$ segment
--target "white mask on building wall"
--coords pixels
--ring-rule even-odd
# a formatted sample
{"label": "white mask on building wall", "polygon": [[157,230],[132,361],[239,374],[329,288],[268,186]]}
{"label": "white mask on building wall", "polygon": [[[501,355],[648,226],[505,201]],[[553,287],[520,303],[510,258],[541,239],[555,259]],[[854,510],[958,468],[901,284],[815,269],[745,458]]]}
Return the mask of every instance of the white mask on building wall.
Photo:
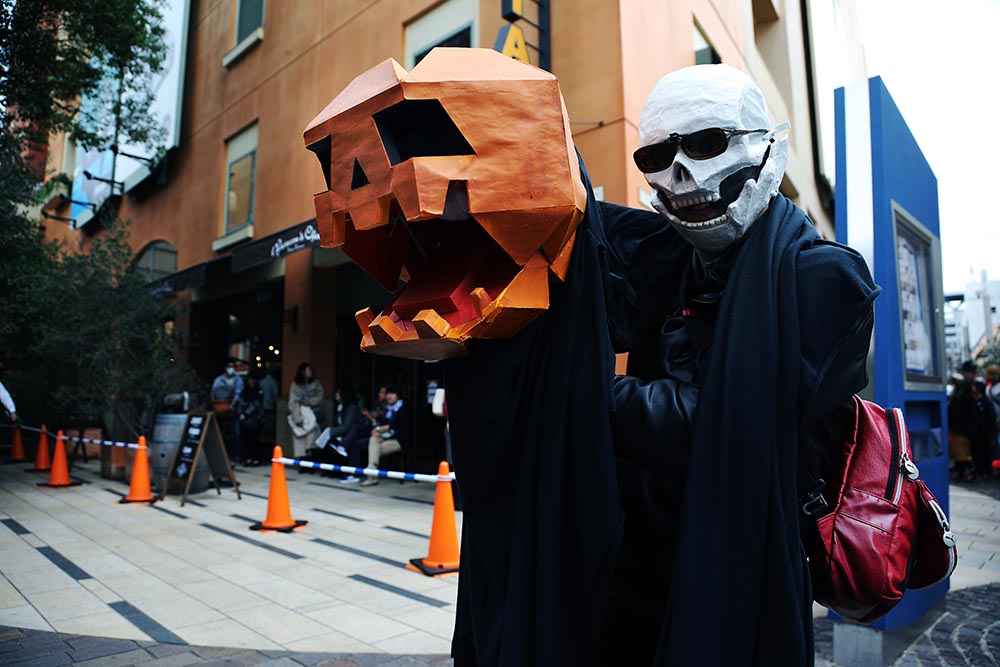
{"label": "white mask on building wall", "polygon": [[778,191],[788,160],[788,138],[775,135],[789,126],[786,122],[772,129],[763,93],[748,75],[727,65],[699,65],[678,70],[662,78],[647,99],[639,123],[639,147],[634,158],[654,191],[653,206],[699,251],[712,255],[720,253],[741,238],[761,214]]}

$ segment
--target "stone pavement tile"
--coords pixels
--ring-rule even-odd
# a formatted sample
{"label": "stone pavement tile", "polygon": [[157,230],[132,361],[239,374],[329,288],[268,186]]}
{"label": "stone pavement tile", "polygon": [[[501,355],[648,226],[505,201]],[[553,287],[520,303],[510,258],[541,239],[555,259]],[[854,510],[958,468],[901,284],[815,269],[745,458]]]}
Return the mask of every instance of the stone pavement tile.
{"label": "stone pavement tile", "polygon": [[409,626],[350,604],[342,605],[315,612],[307,612],[309,617],[331,628],[367,643],[372,643],[411,632],[413,628]]}
{"label": "stone pavement tile", "polygon": [[261,663],[254,663],[259,665],[262,667],[302,667],[301,663],[287,657],[283,657],[265,661]]}
{"label": "stone pavement tile", "polygon": [[101,613],[90,614],[77,617],[51,621],[51,625],[56,632],[98,636],[128,640],[140,640],[149,638],[146,634],[115,611],[106,611]]}
{"label": "stone pavement tile", "polygon": [[315,652],[338,653],[351,653],[374,652],[378,650],[373,646],[340,632],[327,630],[324,634],[285,643],[284,645],[288,650],[299,653]]}
{"label": "stone pavement tile", "polygon": [[60,652],[41,654],[34,653],[16,654],[11,656],[12,660],[5,660],[3,664],[7,667],[60,667],[64,665],[73,665],[72,659],[66,651]]}
{"label": "stone pavement tile", "polygon": [[279,575],[273,575],[267,580],[254,582],[249,588],[259,595],[290,609],[296,609],[300,607],[334,601],[336,599],[313,588],[286,580]]}
{"label": "stone pavement tile", "polygon": [[102,613],[107,611],[107,606],[91,592],[79,585],[73,586],[75,587],[39,593],[31,593],[27,595],[29,601],[42,615],[45,619],[51,623],[56,621]]}
{"label": "stone pavement tile", "polygon": [[33,606],[27,604],[23,606],[4,609],[0,610],[0,625],[39,630],[51,631],[52,627]]}
{"label": "stone pavement tile", "polygon": [[75,557],[64,554],[70,560],[93,577],[101,578],[142,573],[140,568],[129,561],[114,554],[105,552],[106,553]]}
{"label": "stone pavement tile", "polygon": [[24,606],[27,602],[25,599],[11,583],[6,579],[0,576],[0,609]]}
{"label": "stone pavement tile", "polygon": [[256,607],[243,608],[232,614],[235,620],[270,640],[283,646],[290,642],[327,633],[329,629],[325,626],[312,620],[305,616],[273,604]]}
{"label": "stone pavement tile", "polygon": [[150,659],[150,655],[145,649],[137,648],[130,651],[96,658],[74,663],[75,667],[124,667],[133,665]]}
{"label": "stone pavement tile", "polygon": [[243,587],[250,588],[258,583],[270,581],[274,576],[270,571],[241,562],[234,562],[229,559],[226,563],[211,565],[204,569],[221,578]]}
{"label": "stone pavement tile", "polygon": [[124,599],[134,603],[135,602],[150,599],[161,599],[175,593],[173,586],[150,573],[145,571],[141,571],[137,574],[123,575],[104,578],[102,581],[107,588],[119,595]]}
{"label": "stone pavement tile", "polygon": [[189,650],[159,658],[155,658],[147,662],[136,663],[136,667],[186,667],[189,665],[205,663],[203,659]]}
{"label": "stone pavement tile", "polygon": [[185,563],[197,565],[200,568],[206,568],[210,566],[224,566],[233,563],[233,557],[225,551],[204,546],[200,544],[196,544],[184,551],[176,555],[175,561],[182,564]]}
{"label": "stone pavement tile", "polygon": [[39,564],[31,570],[3,572],[8,580],[24,595],[47,592],[70,588],[77,586],[76,581],[46,559],[44,564]]}
{"label": "stone pavement tile", "polygon": [[[241,648],[224,647],[197,646],[192,649],[197,655],[206,660],[213,660],[225,658],[233,656],[237,654],[244,654],[249,652],[245,649]],[[259,651],[248,651],[251,653],[259,653]]]}
{"label": "stone pavement tile", "polygon": [[245,625],[232,619],[223,620],[179,629],[175,632],[187,642],[193,645],[207,646],[211,645],[257,649],[281,649],[278,644],[263,634],[256,632]]}
{"label": "stone pavement tile", "polygon": [[423,631],[419,630],[375,643],[376,647],[388,653],[405,654],[446,654],[450,652],[451,641]]}
{"label": "stone pavement tile", "polygon": [[[250,650],[232,652],[213,658],[206,658],[204,662],[198,664],[202,667],[248,667],[252,665],[261,665],[269,662],[269,659],[264,656],[259,652]],[[198,649],[195,654],[202,654],[202,650]]]}
{"label": "stone pavement tile", "polygon": [[427,661],[411,656],[401,656],[379,665],[378,667],[427,667],[428,663]]}
{"label": "stone pavement tile", "polygon": [[352,580],[346,580],[330,592],[339,599],[378,614],[388,615],[405,607],[411,607],[415,604],[413,599]]}
{"label": "stone pavement tile", "polygon": [[[70,655],[76,661],[80,661],[132,651],[137,648],[136,642],[125,639],[115,639],[103,637],[81,636],[67,640]],[[66,637],[63,633],[61,636]]]}
{"label": "stone pavement tile", "polygon": [[396,620],[450,641],[454,633],[455,621],[455,616],[454,612],[431,607],[421,609],[393,616]]}
{"label": "stone pavement tile", "polygon": [[223,620],[227,617],[221,612],[178,592],[173,592],[159,597],[143,599],[141,603],[136,605],[141,611],[166,628],[175,630],[189,626]]}
{"label": "stone pavement tile", "polygon": [[208,581],[178,585],[177,590],[215,609],[225,612],[229,612],[243,607],[260,605],[267,603],[266,599],[246,588],[218,578],[214,576]]}
{"label": "stone pavement tile", "polygon": [[158,658],[186,652],[193,650],[191,646],[183,644],[158,644],[154,642],[139,642],[139,644],[147,649],[152,654]]}
{"label": "stone pavement tile", "polygon": [[21,537],[17,537],[17,544],[0,550],[0,561],[3,565],[2,572],[7,575],[17,572],[33,571],[42,566],[51,566],[50,562],[34,548],[26,544]]}

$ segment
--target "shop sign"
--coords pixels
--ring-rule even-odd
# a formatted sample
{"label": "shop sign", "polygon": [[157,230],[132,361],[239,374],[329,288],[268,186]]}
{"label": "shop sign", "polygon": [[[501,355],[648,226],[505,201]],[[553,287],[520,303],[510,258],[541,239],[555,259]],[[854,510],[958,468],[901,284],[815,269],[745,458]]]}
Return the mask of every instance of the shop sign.
{"label": "shop sign", "polygon": [[232,258],[232,272],[238,272],[243,271],[320,244],[320,237],[315,221],[310,220],[264,237],[248,244],[234,249],[231,254]]}
{"label": "shop sign", "polygon": [[271,247],[269,255],[273,258],[279,258],[306,248],[313,246],[318,245],[320,241],[320,236],[314,224],[306,224],[304,228],[300,229],[298,232],[286,237],[278,236]]}

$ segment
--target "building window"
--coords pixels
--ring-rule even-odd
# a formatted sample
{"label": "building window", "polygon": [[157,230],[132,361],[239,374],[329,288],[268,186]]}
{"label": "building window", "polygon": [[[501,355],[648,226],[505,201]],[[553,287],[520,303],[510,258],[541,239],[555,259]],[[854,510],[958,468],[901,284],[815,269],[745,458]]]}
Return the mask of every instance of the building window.
{"label": "building window", "polygon": [[149,283],[165,278],[177,271],[177,249],[169,243],[161,240],[150,243],[138,256],[135,262],[135,271]]}
{"label": "building window", "polygon": [[235,16],[233,46],[223,57],[223,66],[229,68],[263,39],[264,9],[264,0],[236,0],[236,11]]}
{"label": "building window", "polygon": [[253,34],[257,29],[263,27],[264,17],[264,0],[237,0],[236,25],[234,45],[238,45]]}
{"label": "building window", "polygon": [[226,145],[227,165],[224,229],[226,233],[253,223],[253,217],[255,186],[255,173],[258,132],[257,125],[255,124],[229,140]]}
{"label": "building window", "polygon": [[721,64],[722,61],[719,55],[698,26],[694,24],[693,29],[693,37],[695,56],[695,64],[699,65],[706,64]]}
{"label": "building window", "polygon": [[405,29],[406,68],[410,69],[422,60],[430,50],[438,46],[457,47],[478,47],[479,0],[448,0],[430,11],[407,23]]}

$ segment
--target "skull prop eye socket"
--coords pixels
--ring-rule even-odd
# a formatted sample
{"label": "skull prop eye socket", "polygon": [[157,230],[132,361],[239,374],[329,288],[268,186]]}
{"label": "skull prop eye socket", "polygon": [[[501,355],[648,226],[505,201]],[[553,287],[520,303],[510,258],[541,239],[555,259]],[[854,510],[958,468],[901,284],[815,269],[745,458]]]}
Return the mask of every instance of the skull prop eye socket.
{"label": "skull prop eye socket", "polygon": [[487,49],[438,49],[433,50],[409,73],[390,59],[357,77],[305,129],[304,140],[323,168],[327,189],[313,197],[323,247],[342,247],[344,253],[392,294],[378,315],[367,308],[356,315],[362,331],[362,350],[422,360],[465,355],[469,338],[508,338],[549,308],[549,279],[563,279],[567,275],[576,228],[582,218],[587,199],[562,99],[555,76]]}

